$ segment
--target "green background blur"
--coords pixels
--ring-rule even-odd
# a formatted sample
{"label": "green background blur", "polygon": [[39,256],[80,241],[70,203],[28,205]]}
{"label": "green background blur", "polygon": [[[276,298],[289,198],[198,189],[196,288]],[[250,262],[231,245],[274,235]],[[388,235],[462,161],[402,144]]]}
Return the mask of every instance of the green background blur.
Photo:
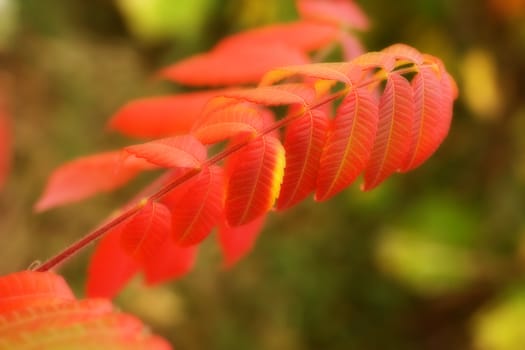
{"label": "green background blur", "polygon": [[[406,175],[395,176],[371,193],[360,193],[357,184],[327,203],[317,204],[310,200],[287,212],[272,215],[254,251],[230,271],[223,270],[214,236],[204,244],[196,270],[181,280],[148,290],[135,280],[117,300],[122,309],[138,314],[157,332],[171,340],[177,349],[347,349],[354,350],[426,349],[525,350],[525,1],[521,0],[370,0],[360,2],[374,24],[368,33],[358,33],[369,51],[400,41],[442,58],[461,88],[451,131],[441,148],[424,166]],[[45,259],[88,231],[150,179],[144,177],[124,189],[77,204],[36,215],[31,209],[53,168],[74,157],[125,145],[134,141],[103,130],[107,118],[131,98],[177,91],[176,86],[151,79],[156,69],[194,53],[206,50],[224,35],[248,28],[297,18],[292,0],[76,0],[0,0],[0,77],[10,85],[15,138],[13,171],[0,197],[0,274],[27,268],[34,260]],[[64,267],[63,272],[81,296],[88,254],[84,252]]]}

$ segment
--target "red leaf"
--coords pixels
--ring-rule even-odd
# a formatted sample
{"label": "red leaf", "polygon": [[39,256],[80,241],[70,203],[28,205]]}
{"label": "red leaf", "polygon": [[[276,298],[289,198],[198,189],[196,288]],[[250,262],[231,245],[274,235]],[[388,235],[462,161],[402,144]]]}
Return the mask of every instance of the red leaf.
{"label": "red leaf", "polygon": [[144,262],[144,266],[145,280],[148,285],[155,285],[170,280],[179,278],[191,271],[195,263],[196,260],[198,245],[185,247],[178,246],[171,240],[169,240],[157,250],[156,254]]}
{"label": "red leaf", "polygon": [[204,118],[195,125],[192,134],[202,142],[206,144],[212,144],[242,134],[249,134],[254,135],[263,128],[264,123],[262,114],[260,109],[249,104],[238,103],[234,104],[229,104],[222,108],[206,114]]}
{"label": "red leaf", "polygon": [[143,98],[129,102],[116,112],[108,123],[109,128],[130,136],[152,138],[171,136],[188,133],[194,123],[198,118],[207,101],[217,95],[221,94],[224,90],[212,90],[208,91],[187,93],[171,96],[166,96]]}
{"label": "red leaf", "polygon": [[230,51],[240,47],[257,44],[262,46],[266,46],[270,44],[280,44],[298,49],[305,52],[319,49],[327,45],[336,40],[339,34],[338,28],[328,25],[306,21],[298,21],[290,23],[271,25],[246,31],[232,35],[222,40],[216,47],[222,49],[228,48]]}
{"label": "red leaf", "polygon": [[48,273],[41,273],[29,271],[24,271],[0,277],[0,315],[25,308],[40,305],[58,303],[74,300],[74,295],[62,277],[60,276]]}
{"label": "red leaf", "polygon": [[401,168],[409,151],[410,141],[414,119],[414,99],[411,85],[405,78],[397,74],[390,74],[387,81],[386,87],[381,97],[379,105],[379,120],[377,133],[369,163],[364,174],[364,180],[363,190],[369,190],[375,187],[379,184],[387,177],[396,171]]}
{"label": "red leaf", "polygon": [[88,270],[86,293],[89,297],[96,297],[113,298],[140,269],[138,262],[136,261],[123,250],[121,243],[122,231],[123,225],[121,224],[105,235],[97,245],[91,258]]}
{"label": "red leaf", "polygon": [[315,189],[323,147],[325,143],[329,122],[327,115],[319,110],[313,110],[290,124],[286,130],[284,145],[286,152],[286,167],[280,193],[277,202],[277,209],[282,210],[288,208],[301,201],[311,193]]}
{"label": "red leaf", "polygon": [[209,86],[232,85],[251,83],[256,83],[269,70],[276,67],[295,64],[303,64],[309,62],[308,57],[297,49],[280,44],[257,45],[257,43],[252,43],[248,45],[239,45],[233,49],[228,46],[223,48],[219,47],[210,52],[193,56],[168,67],[159,73],[162,77],[179,83],[194,86]]}
{"label": "red leaf", "polygon": [[412,79],[412,85],[414,92],[415,110],[414,114],[415,118],[412,130],[411,143],[410,150],[401,171],[406,172],[418,167],[432,155],[442,142],[448,130],[451,116],[443,113],[450,113],[450,110],[444,111],[444,106],[443,99],[447,97],[442,94],[441,81],[437,74],[432,67],[426,66],[420,66],[418,74]]}
{"label": "red leaf", "polygon": [[241,259],[252,250],[256,240],[260,233],[264,224],[266,216],[264,215],[248,223],[241,226],[231,227],[225,222],[222,223],[219,228],[219,242],[224,257],[224,261],[223,263],[225,267],[230,267],[237,263]]}
{"label": "red leaf", "polygon": [[297,8],[302,18],[322,21],[364,30],[368,29],[369,25],[368,19],[359,6],[352,1],[346,0],[297,0]]}
{"label": "red leaf", "polygon": [[122,162],[120,151],[112,151],[79,158],[64,164],[55,170],[49,179],[43,194],[39,199],[35,206],[36,211],[42,211],[56,206],[78,201],[84,199],[100,192],[107,192],[115,189],[125,184],[139,173],[144,170],[153,168],[152,165],[140,159],[131,156]]}
{"label": "red leaf", "polygon": [[207,156],[207,151],[205,146],[194,137],[190,135],[182,135],[156,140],[142,144],[125,147],[124,151],[137,157],[142,158],[151,163],[161,167],[170,168],[199,168]]}
{"label": "red leaf", "polygon": [[2,95],[4,90],[0,89],[0,190],[2,189],[5,183],[6,178],[11,166],[11,148],[12,138],[11,123],[10,118],[8,112],[7,101],[5,101],[6,97]]}
{"label": "red leaf", "polygon": [[278,194],[283,175],[285,162],[284,149],[279,140],[273,137],[267,136],[255,139],[229,157],[226,167],[227,183],[225,206],[226,218],[230,226],[238,226],[249,222],[265,214],[272,206]]}
{"label": "red leaf", "polygon": [[148,200],[141,210],[123,224],[121,236],[121,243],[125,251],[139,261],[144,261],[155,255],[157,251],[168,237],[171,230],[171,214],[168,208],[162,204]]}
{"label": "red leaf", "polygon": [[343,100],[337,111],[336,117],[330,129],[325,147],[322,155],[315,199],[321,201],[328,199],[351,184],[368,163],[376,133],[378,120],[378,109],[377,104],[370,92],[364,88],[353,88]]}
{"label": "red leaf", "polygon": [[174,240],[177,245],[185,246],[197,244],[207,237],[213,228],[217,223],[223,211],[224,183],[223,169],[217,166],[211,166],[211,167],[203,169],[197,177],[183,184],[179,187],[187,187],[176,192],[184,194],[177,198],[171,197],[170,208],[172,215],[172,231]]}

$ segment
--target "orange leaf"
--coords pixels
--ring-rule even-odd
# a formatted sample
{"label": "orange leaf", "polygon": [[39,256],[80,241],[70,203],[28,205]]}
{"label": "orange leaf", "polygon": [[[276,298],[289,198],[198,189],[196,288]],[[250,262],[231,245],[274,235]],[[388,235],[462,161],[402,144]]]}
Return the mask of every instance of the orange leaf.
{"label": "orange leaf", "polygon": [[294,64],[303,64],[309,61],[308,57],[298,49],[280,44],[257,45],[257,42],[245,45],[236,45],[234,50],[228,46],[223,48],[219,47],[208,53],[196,55],[165,68],[160,73],[161,77],[183,84],[194,86],[213,86],[255,83],[269,70],[276,67]]}
{"label": "orange leaf", "polygon": [[373,96],[366,88],[353,88],[343,100],[337,111],[336,117],[330,129],[322,155],[315,199],[321,201],[328,199],[351,184],[366,166],[369,159],[376,133],[378,120],[378,108]]}
{"label": "orange leaf", "polygon": [[171,231],[171,214],[168,208],[162,204],[148,200],[141,210],[129,219],[123,224],[121,236],[121,243],[125,251],[139,261],[143,261],[148,259],[155,255],[157,250],[161,247]]}
{"label": "orange leaf", "polygon": [[112,151],[79,158],[64,164],[55,170],[49,179],[44,192],[36,203],[35,208],[39,212],[60,205],[66,204],[84,199],[100,192],[107,192],[115,189],[125,184],[139,173],[144,170],[153,168],[152,165],[143,160],[131,156],[122,162],[120,151]]}
{"label": "orange leaf", "polygon": [[208,144],[216,143],[225,139],[231,138],[240,134],[249,134],[254,135],[259,131],[263,129],[264,122],[261,110],[249,104],[237,103],[235,104],[229,104],[222,108],[206,114],[203,119],[198,122],[194,127],[192,134],[203,143]]}
{"label": "orange leaf", "polygon": [[379,184],[387,177],[399,169],[403,164],[409,151],[410,144],[410,140],[414,118],[414,99],[411,85],[405,78],[397,74],[390,74],[387,81],[386,87],[381,97],[379,105],[379,120],[377,133],[369,163],[364,174],[364,180],[363,190],[369,190],[375,187]]}
{"label": "orange leaf", "polygon": [[15,311],[5,313],[0,316],[0,334],[5,334],[14,338],[19,334],[23,332],[35,332],[46,328],[52,325],[53,328],[59,328],[73,324],[95,319],[100,316],[113,311],[113,307],[110,301],[105,299],[87,299],[76,302],[48,303],[33,305],[26,305],[22,308]]}
{"label": "orange leaf", "polygon": [[249,222],[265,214],[272,206],[278,194],[283,175],[285,162],[284,149],[279,140],[270,136],[255,139],[229,157],[226,167],[227,183],[225,206],[226,218],[230,226],[238,226]]}
{"label": "orange leaf", "polygon": [[170,96],[162,96],[137,99],[126,104],[115,113],[108,124],[109,128],[130,136],[141,137],[164,137],[187,133],[198,118],[207,101],[223,92],[223,90],[212,90],[209,91],[186,93]]}
{"label": "orange leaf", "polygon": [[168,168],[200,168],[202,162],[206,159],[207,153],[206,147],[194,137],[190,135],[182,135],[168,138],[160,139],[137,145],[125,147],[124,151],[137,157],[142,158],[151,163],[158,166]]}
{"label": "orange leaf", "polygon": [[67,349],[85,350],[103,348],[111,349],[160,350],[170,350],[170,346],[166,341],[147,332],[141,321],[131,316],[116,311],[108,300],[100,299],[75,300],[66,284],[61,277],[50,272],[42,272],[26,271],[0,277],[0,287],[9,286],[6,294],[0,292],[0,304],[14,306],[10,301],[17,300],[15,309],[4,309],[0,311],[0,349],[35,349],[44,350]]}
{"label": "orange leaf", "polygon": [[301,51],[306,52],[322,48],[327,45],[336,40],[339,34],[339,29],[333,26],[320,23],[315,23],[308,21],[298,21],[284,24],[275,24],[234,34],[222,40],[215,48],[234,50],[249,45],[257,44],[263,46],[270,44],[280,44],[298,49]]}
{"label": "orange leaf", "polygon": [[424,62],[424,57],[419,51],[412,47],[404,44],[394,44],[380,51],[386,53],[395,57],[399,59],[407,60],[415,63],[419,65]]}
{"label": "orange leaf", "polygon": [[265,222],[266,216],[263,215],[258,218],[241,226],[231,227],[225,222],[220,225],[218,237],[224,259],[223,263],[225,267],[231,267],[252,250],[256,240],[260,233]]}
{"label": "orange leaf", "polygon": [[121,244],[123,224],[121,224],[105,235],[97,245],[89,263],[86,293],[89,297],[96,297],[113,298],[140,269],[138,262],[126,253]]}
{"label": "orange leaf", "polygon": [[285,136],[284,147],[286,151],[286,166],[283,181],[277,203],[277,209],[282,210],[288,208],[301,201],[316,188],[316,184],[323,147],[325,143],[329,122],[326,114],[319,110],[312,110],[293,122],[287,127]]}
{"label": "orange leaf", "polygon": [[299,65],[280,67],[270,71],[262,78],[260,85],[262,86],[271,85],[281,80],[297,75],[314,79],[335,80],[347,84],[351,84],[350,74],[353,73],[354,67],[346,62],[341,63],[318,63],[303,65]]}
{"label": "orange leaf", "polygon": [[231,90],[221,95],[221,96],[243,100],[254,103],[269,106],[297,104],[306,105],[312,103],[315,97],[315,90],[311,87],[303,83],[304,84],[283,84],[271,86],[262,86],[257,88],[237,90]]}
{"label": "orange leaf", "polygon": [[179,278],[191,271],[195,263],[197,254],[197,245],[185,247],[178,246],[171,240],[169,240],[159,248],[154,255],[144,262],[144,266],[145,280],[148,285],[155,285],[170,280]]}
{"label": "orange leaf", "polygon": [[169,208],[172,214],[172,232],[176,244],[183,246],[197,244],[207,237],[213,228],[217,223],[223,212],[224,180],[222,167],[212,166],[202,170],[198,176],[183,184],[178,188],[174,189],[175,195],[170,197]]}
{"label": "orange leaf", "polygon": [[74,300],[74,295],[62,277],[57,275],[45,273],[40,273],[28,271],[25,271],[0,277],[0,315],[21,309],[38,305],[51,304]]}
{"label": "orange leaf", "polygon": [[414,113],[415,117],[412,130],[410,150],[401,169],[402,172],[406,172],[419,166],[431,156],[440,145],[447,133],[450,123],[450,117],[451,108],[444,110],[444,99],[448,97],[442,94],[442,88],[440,79],[432,67],[426,66],[420,66],[418,74],[412,79],[412,86],[414,91],[415,111]]}
{"label": "orange leaf", "polygon": [[359,6],[352,1],[346,0],[297,0],[297,7],[300,15],[304,18],[327,22],[364,30],[368,29],[369,25],[369,20]]}

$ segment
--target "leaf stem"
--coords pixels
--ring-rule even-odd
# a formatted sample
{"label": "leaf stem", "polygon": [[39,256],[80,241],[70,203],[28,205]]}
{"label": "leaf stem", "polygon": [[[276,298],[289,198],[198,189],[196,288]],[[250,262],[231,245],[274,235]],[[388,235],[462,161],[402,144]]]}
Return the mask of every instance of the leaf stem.
{"label": "leaf stem", "polygon": [[[186,172],[169,183],[147,198],[147,200],[158,201],[175,188],[199,174],[203,168],[216,164],[247,145],[255,139],[262,137],[282,127],[299,118],[309,111],[310,111],[343,96],[349,91],[350,86],[331,95],[312,105],[305,105],[305,107],[301,112],[290,115],[272,124],[253,137],[240,143],[234,145],[213,156],[205,161],[200,168],[192,169]],[[111,230],[137,213],[143,207],[137,204],[131,208],[89,233],[37,267],[33,270],[40,272],[45,272],[57,267],[73,256],[88,245],[102,237]]]}

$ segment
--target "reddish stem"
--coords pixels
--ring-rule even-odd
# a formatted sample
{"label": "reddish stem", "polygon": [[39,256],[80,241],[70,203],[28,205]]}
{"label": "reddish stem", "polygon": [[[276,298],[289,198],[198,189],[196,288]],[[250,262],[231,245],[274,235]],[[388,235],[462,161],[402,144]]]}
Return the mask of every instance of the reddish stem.
{"label": "reddish stem", "polygon": [[[347,93],[349,88],[346,88],[331,95],[317,103],[310,106],[305,106],[305,109],[299,113],[287,116],[287,117],[276,122],[262,131],[253,138],[232,146],[219,153],[205,161],[201,168],[188,171],[165,186],[149,197],[148,200],[155,201],[159,200],[172,190],[200,173],[201,169],[216,164],[238,150],[246,146],[256,138],[266,135],[286,125],[302,116],[313,109],[317,108],[338,98]],[[80,239],[34,269],[36,271],[42,272],[50,270],[57,267],[90,244],[103,236],[118,225],[134,215],[142,208],[142,205],[138,204]]]}

